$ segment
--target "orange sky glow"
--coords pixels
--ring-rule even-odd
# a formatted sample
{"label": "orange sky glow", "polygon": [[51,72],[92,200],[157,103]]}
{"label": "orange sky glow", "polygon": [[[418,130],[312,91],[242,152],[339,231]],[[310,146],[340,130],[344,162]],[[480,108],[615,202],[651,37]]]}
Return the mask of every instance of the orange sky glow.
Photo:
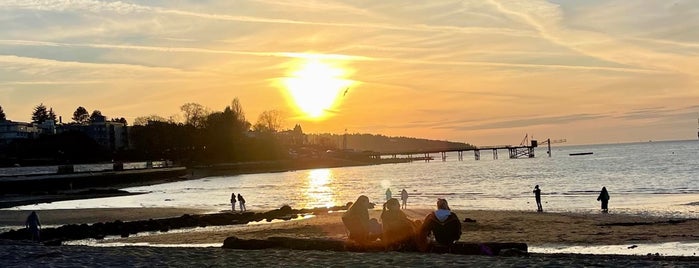
{"label": "orange sky glow", "polygon": [[78,106],[100,110],[108,117],[125,117],[130,123],[136,117],[154,114],[167,117],[181,113],[178,107],[191,101],[219,111],[238,97],[249,120],[253,125],[261,112],[274,109],[283,112],[286,129],[300,123],[306,133],[366,133],[468,142],[477,145],[518,144],[526,133],[540,139],[567,139],[569,144],[581,144],[696,139],[699,98],[699,1],[592,1],[484,0],[408,2],[404,1],[320,1],[308,0],[188,1],[7,0],[0,3],[0,104],[10,121],[29,121],[32,108],[42,102],[68,121]]}

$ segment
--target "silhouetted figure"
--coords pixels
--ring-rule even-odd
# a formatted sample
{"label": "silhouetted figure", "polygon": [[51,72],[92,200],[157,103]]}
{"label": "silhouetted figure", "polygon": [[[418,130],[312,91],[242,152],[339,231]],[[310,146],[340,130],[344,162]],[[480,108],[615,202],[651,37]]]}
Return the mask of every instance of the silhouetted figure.
{"label": "silhouetted figure", "polygon": [[232,211],[235,212],[236,208],[236,197],[235,193],[232,193],[231,196],[230,200],[232,208]]}
{"label": "silhouetted figure", "polygon": [[435,239],[439,244],[446,245],[450,245],[459,239],[462,233],[461,230],[461,224],[456,214],[451,211],[446,200],[440,198],[437,202],[437,210],[427,215],[420,229],[418,240],[421,244],[427,242],[427,237],[432,233]]}
{"label": "silhouetted figure", "polygon": [[242,195],[240,193],[236,196],[238,197],[238,202],[240,207],[240,211],[242,212],[246,211],[245,202],[246,204],[246,202]]}
{"label": "silhouetted figure", "polygon": [[388,249],[398,249],[415,248],[415,243],[416,232],[420,226],[408,218],[405,213],[401,210],[399,201],[395,198],[390,198],[385,204],[381,216],[383,230],[382,235],[382,241],[384,241]]}
{"label": "silhouetted figure", "polygon": [[610,197],[606,188],[607,187],[603,187],[597,199],[599,201],[601,201],[601,209],[603,213],[607,213],[608,211],[608,202],[610,198]]}
{"label": "silhouetted figure", "polygon": [[365,243],[375,241],[380,236],[381,230],[381,226],[375,218],[370,219],[368,211],[370,205],[368,197],[364,195],[360,195],[356,201],[352,205],[344,214],[342,217],[343,224],[349,232],[348,238],[358,243]]}
{"label": "silhouetted figure", "polygon": [[409,196],[408,192],[404,189],[402,189],[401,193],[402,209],[406,209],[407,207],[407,200]]}
{"label": "silhouetted figure", "polygon": [[536,185],[533,191],[534,195],[535,193],[535,198],[537,206],[537,212],[543,212],[543,210],[541,202],[541,191],[539,187],[539,185]]}
{"label": "silhouetted figure", "polygon": [[387,201],[392,198],[392,191],[391,193],[390,188],[387,188],[386,192],[385,193],[386,197],[386,201]]}
{"label": "silhouetted figure", "polygon": [[40,241],[40,232],[41,226],[39,218],[36,212],[32,211],[25,221],[25,229],[26,227],[29,232],[31,237],[31,240],[36,241]]}

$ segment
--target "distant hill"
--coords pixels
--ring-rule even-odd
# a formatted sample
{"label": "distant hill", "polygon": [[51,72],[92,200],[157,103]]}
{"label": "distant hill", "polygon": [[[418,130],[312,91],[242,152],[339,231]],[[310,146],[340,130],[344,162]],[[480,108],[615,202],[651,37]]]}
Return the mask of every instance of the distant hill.
{"label": "distant hill", "polygon": [[[351,149],[357,151],[373,151],[385,153],[410,151],[433,150],[442,149],[465,148],[470,148],[475,147],[467,143],[445,141],[406,137],[390,137],[382,135],[366,134],[347,134],[347,149]],[[308,141],[313,144],[320,144],[333,145],[339,149],[343,149],[343,143],[344,135],[334,134],[307,134]]]}

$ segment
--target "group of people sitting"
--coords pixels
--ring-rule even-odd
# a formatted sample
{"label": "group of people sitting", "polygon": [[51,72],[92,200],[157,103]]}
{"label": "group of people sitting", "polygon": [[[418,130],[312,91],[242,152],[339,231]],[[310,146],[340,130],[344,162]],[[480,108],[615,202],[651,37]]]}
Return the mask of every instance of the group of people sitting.
{"label": "group of people sitting", "polygon": [[451,211],[446,199],[437,199],[437,209],[426,216],[423,221],[409,219],[405,213],[401,210],[401,206],[398,200],[394,198],[389,199],[384,205],[381,215],[381,224],[377,219],[369,217],[370,202],[367,196],[361,195],[351,206],[342,217],[342,221],[349,232],[349,239],[360,244],[371,243],[379,239],[390,250],[418,250],[425,251],[428,247],[428,240],[431,235],[437,243],[448,246],[458,240],[461,235],[461,224],[456,214]]}

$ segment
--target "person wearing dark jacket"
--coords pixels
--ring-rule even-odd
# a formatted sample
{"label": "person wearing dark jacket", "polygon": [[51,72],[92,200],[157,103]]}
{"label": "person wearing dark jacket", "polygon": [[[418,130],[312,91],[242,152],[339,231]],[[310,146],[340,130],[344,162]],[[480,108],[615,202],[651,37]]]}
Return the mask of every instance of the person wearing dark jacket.
{"label": "person wearing dark jacket", "polygon": [[391,198],[384,204],[384,208],[380,217],[382,222],[383,233],[382,240],[388,249],[404,249],[413,248],[415,244],[414,241],[416,233],[416,229],[420,226],[417,223],[409,219],[403,211],[401,211],[399,201],[395,198]]}
{"label": "person wearing dark jacket", "polygon": [[533,192],[535,195],[535,199],[537,206],[537,212],[543,212],[543,210],[541,202],[541,191],[539,187],[539,185],[536,185],[533,191]]}
{"label": "person wearing dark jacket", "polygon": [[603,187],[597,199],[599,201],[601,201],[601,208],[603,213],[607,213],[608,211],[608,202],[610,198],[610,197],[606,188],[607,187]]}
{"label": "person wearing dark jacket", "polygon": [[246,202],[242,195],[240,193],[236,196],[238,197],[238,202],[240,207],[240,211],[242,212],[246,211],[246,207],[245,204]]}
{"label": "person wearing dark jacket", "polygon": [[420,230],[418,240],[423,243],[426,242],[427,238],[430,234],[433,234],[436,241],[442,245],[450,245],[459,240],[462,233],[461,228],[461,224],[456,214],[451,211],[446,200],[440,198],[437,202],[437,210],[428,214],[425,218]]}

